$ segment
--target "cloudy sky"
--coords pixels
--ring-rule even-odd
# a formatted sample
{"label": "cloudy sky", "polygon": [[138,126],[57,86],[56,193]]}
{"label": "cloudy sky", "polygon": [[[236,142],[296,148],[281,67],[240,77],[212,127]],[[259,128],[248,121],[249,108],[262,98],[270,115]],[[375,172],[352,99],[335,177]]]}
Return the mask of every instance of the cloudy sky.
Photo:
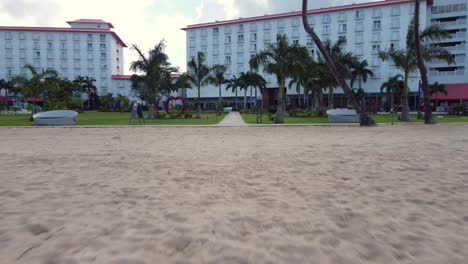
{"label": "cloudy sky", "polygon": [[[0,20],[2,26],[43,26],[68,27],[65,21],[83,18],[99,18],[113,23],[115,30],[127,44],[136,44],[146,51],[162,39],[167,40],[167,52],[173,64],[185,70],[185,33],[180,28],[193,24],[210,21],[270,14],[300,10],[302,1],[298,0],[137,0],[131,1],[122,0],[0,0]],[[371,0],[310,0],[309,8],[314,8],[373,1]],[[125,72],[130,74],[129,67],[130,62],[136,58],[135,53],[128,48],[125,52]]]}

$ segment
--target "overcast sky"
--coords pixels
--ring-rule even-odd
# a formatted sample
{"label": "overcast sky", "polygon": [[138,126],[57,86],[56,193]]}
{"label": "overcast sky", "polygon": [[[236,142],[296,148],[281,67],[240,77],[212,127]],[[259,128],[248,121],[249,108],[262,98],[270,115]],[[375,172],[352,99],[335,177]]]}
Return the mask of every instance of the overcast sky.
{"label": "overcast sky", "polygon": [[[164,38],[167,42],[167,51],[172,63],[184,70],[185,66],[185,33],[180,28],[193,24],[210,21],[270,14],[300,10],[302,1],[298,0],[137,0],[131,1],[123,0],[0,0],[0,20],[2,26],[43,26],[68,27],[65,21],[83,18],[98,18],[113,23],[115,30],[127,44],[138,44],[143,50],[147,50]],[[310,0],[309,8],[314,8],[373,1],[371,0]],[[125,72],[130,75],[129,65],[136,57],[132,50],[128,49],[125,52]]]}

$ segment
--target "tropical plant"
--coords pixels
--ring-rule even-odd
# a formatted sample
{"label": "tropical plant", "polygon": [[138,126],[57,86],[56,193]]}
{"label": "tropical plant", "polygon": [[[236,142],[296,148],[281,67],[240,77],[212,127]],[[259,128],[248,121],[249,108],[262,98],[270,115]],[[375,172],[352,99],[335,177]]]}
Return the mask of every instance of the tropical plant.
{"label": "tropical plant", "polygon": [[81,107],[83,111],[85,110],[84,105],[83,94],[87,94],[88,100],[88,104],[87,106],[88,110],[91,109],[92,104],[94,111],[96,107],[97,88],[94,83],[96,82],[96,79],[87,76],[85,77],[81,76],[77,76],[73,82],[77,87],[80,92],[80,95]]}
{"label": "tropical plant", "polygon": [[340,72],[337,66],[321,41],[314,31],[310,26],[308,20],[308,15],[307,10],[308,0],[303,0],[302,11],[302,18],[304,27],[306,31],[310,36],[319,50],[322,56],[327,63],[333,76],[335,80],[343,90],[352,103],[359,116],[361,126],[368,126],[376,124],[373,119],[364,111],[359,102],[355,97],[347,84],[345,80],[345,76]]}
{"label": "tropical plant", "polygon": [[[435,59],[444,60],[449,64],[454,63],[454,58],[447,50],[433,43],[428,43],[432,40],[437,40],[450,38],[450,33],[442,27],[438,25],[433,25],[429,26],[421,32],[415,33],[415,21],[413,20],[409,26],[406,41],[406,48],[398,49],[390,48],[384,51],[379,52],[379,57],[384,61],[391,60],[395,66],[403,71],[404,81],[404,87],[402,95],[402,110],[400,120],[405,121],[410,121],[409,108],[409,91],[408,82],[410,74],[419,68],[418,58],[417,53],[415,39],[417,37],[421,45],[420,50],[422,53],[423,62],[425,61],[429,62]],[[429,86],[427,84],[426,93],[425,98],[430,98]]]}
{"label": "tropical plant", "polygon": [[201,120],[201,88],[209,83],[211,79],[211,73],[212,69],[205,64],[205,56],[203,52],[198,52],[196,58],[192,58],[187,65],[187,75],[188,79],[197,89],[197,118]]}
{"label": "tropical plant", "polygon": [[[24,96],[33,98],[34,112],[36,112],[37,108],[36,99],[41,95],[42,87],[42,83],[44,80],[46,88],[47,87],[54,84],[58,75],[57,71],[51,68],[38,70],[31,64],[28,64],[24,67],[29,70],[31,77],[28,82],[23,88],[22,93]],[[45,110],[45,101],[43,97],[43,107]]]}
{"label": "tropical plant", "polygon": [[212,75],[210,78],[210,83],[218,87],[219,93],[218,102],[217,106],[218,110],[221,109],[222,101],[222,86],[223,84],[227,84],[229,81],[225,79],[224,75],[227,69],[227,67],[223,65],[214,65],[212,69]]}
{"label": "tropical plant", "polygon": [[131,79],[132,83],[132,89],[136,89],[136,92],[148,101],[148,119],[154,119],[154,109],[157,102],[158,93],[162,92],[163,89],[170,86],[171,78],[171,73],[178,71],[178,68],[172,66],[166,53],[165,52],[166,45],[164,40],[162,40],[152,49],[149,51],[148,56],[145,56],[141,50],[137,45],[132,45],[133,50],[137,52],[139,57],[137,61],[132,62],[130,69],[135,72],[138,72],[142,74],[141,76],[133,75]]}
{"label": "tropical plant", "polygon": [[276,75],[278,86],[277,106],[276,107],[275,123],[284,123],[285,107],[286,100],[285,99],[286,94],[285,85],[286,80],[293,75],[296,67],[301,67],[301,63],[308,53],[307,48],[297,45],[291,45],[285,35],[278,35],[275,43],[267,45],[266,49],[256,54],[250,61],[250,67],[254,70],[258,70],[260,66],[263,66],[265,72]]}
{"label": "tropical plant", "polygon": [[387,96],[390,100],[390,110],[394,112],[395,100],[395,95],[401,96],[402,93],[404,89],[404,85],[405,85],[403,80],[404,78],[401,74],[391,77],[385,82],[381,85],[381,92],[386,92]]}
{"label": "tropical plant", "polygon": [[244,85],[243,80],[233,75],[233,76],[229,81],[227,84],[226,89],[227,90],[231,89],[231,91],[235,93],[235,110],[238,110],[238,100],[237,102],[238,94],[238,89],[243,87]]}
{"label": "tropical plant", "polygon": [[0,90],[2,90],[3,89],[5,94],[5,98],[4,105],[6,111],[8,108],[8,95],[9,91],[11,88],[11,83],[7,81],[4,79],[0,79]]}

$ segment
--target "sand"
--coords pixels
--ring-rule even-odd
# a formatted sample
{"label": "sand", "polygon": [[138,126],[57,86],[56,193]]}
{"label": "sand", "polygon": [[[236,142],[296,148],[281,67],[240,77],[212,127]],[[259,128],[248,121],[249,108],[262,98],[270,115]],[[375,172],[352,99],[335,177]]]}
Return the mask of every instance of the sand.
{"label": "sand", "polygon": [[160,263],[446,263],[468,263],[468,125],[445,125],[428,127],[420,125],[383,126],[374,128],[342,127],[146,128],[0,128],[0,263],[100,263],[123,264]]}

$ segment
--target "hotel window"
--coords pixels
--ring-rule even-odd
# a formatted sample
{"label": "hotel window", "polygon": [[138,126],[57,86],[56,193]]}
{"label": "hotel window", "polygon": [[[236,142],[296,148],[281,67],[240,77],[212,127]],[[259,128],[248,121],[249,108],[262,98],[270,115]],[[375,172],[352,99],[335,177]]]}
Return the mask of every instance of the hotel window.
{"label": "hotel window", "polygon": [[106,50],[106,44],[105,43],[101,43],[100,45],[100,49],[102,50]]}
{"label": "hotel window", "polygon": [[292,21],[292,26],[295,27],[299,27],[300,25],[300,19],[298,18],[293,18]]}
{"label": "hotel window", "polygon": [[218,46],[219,44],[219,38],[218,37],[214,37],[213,40],[213,45]]}
{"label": "hotel window", "polygon": [[24,33],[22,32],[20,32],[19,35],[19,39],[21,40],[25,40],[26,38]]}
{"label": "hotel window", "polygon": [[26,46],[25,41],[20,41],[19,46],[21,50],[27,49],[26,48]]}
{"label": "hotel window", "polygon": [[67,58],[67,52],[62,52],[60,53],[60,57],[62,60],[66,60]]}
{"label": "hotel window", "polygon": [[95,68],[94,67],[94,63],[93,62],[89,62],[88,60],[88,67],[86,68],[91,69]]}
{"label": "hotel window", "polygon": [[269,21],[265,21],[264,24],[264,30],[270,30],[271,28],[271,22]]}
{"label": "hotel window", "polygon": [[40,51],[36,51],[34,54],[34,56],[36,59],[40,59],[41,55],[41,52]]}
{"label": "hotel window", "polygon": [[390,44],[390,49],[393,50],[398,50],[400,47],[398,42],[395,42]]}
{"label": "hotel window", "polygon": [[238,64],[237,69],[238,67],[238,73],[244,72],[244,64]]}
{"label": "hotel window", "polygon": [[[74,68],[76,69],[80,69],[81,67],[81,63],[79,61],[75,61],[74,64]],[[81,75],[79,73],[75,71],[76,75],[80,76],[78,75]]]}
{"label": "hotel window", "polygon": [[47,52],[47,58],[49,59],[53,59],[53,52]]}
{"label": "hotel window", "polygon": [[231,56],[225,56],[225,64],[231,64]]}
{"label": "hotel window", "polygon": [[377,55],[375,54],[379,54],[381,47],[379,44],[376,44],[372,45],[372,54]]}
{"label": "hotel window", "polygon": [[12,77],[13,75],[13,71],[10,69],[8,69],[7,72],[7,77]]}
{"label": "hotel window", "polygon": [[64,69],[68,68],[68,64],[67,61],[62,61],[61,64],[61,68]]}
{"label": "hotel window", "polygon": [[250,46],[250,52],[256,52],[257,50],[257,44],[256,43],[252,43]]}
{"label": "hotel window", "polygon": [[244,25],[243,24],[239,24],[238,27],[238,33],[240,33],[244,32]]}
{"label": "hotel window", "polygon": [[219,28],[218,27],[214,27],[212,30],[213,36],[215,36],[219,35]]}
{"label": "hotel window", "polygon": [[76,33],[73,34],[73,38],[75,41],[79,41],[80,39],[80,35]]}
{"label": "hotel window", "polygon": [[381,20],[374,20],[373,23],[373,30],[381,30]]}
{"label": "hotel window", "polygon": [[325,14],[327,15],[323,15],[322,20],[323,23],[329,23],[331,22],[331,18],[330,14]]}
{"label": "hotel window", "polygon": [[364,11],[362,10],[359,10],[355,11],[355,18],[356,20],[360,20],[364,19]]}
{"label": "hotel window", "polygon": [[195,48],[190,48],[190,56],[193,57],[195,56],[196,52]]}
{"label": "hotel window", "polygon": [[242,53],[244,52],[244,46],[243,45],[239,45],[237,48],[237,53],[241,54]]}
{"label": "hotel window", "polygon": [[7,40],[11,40],[12,38],[12,33],[10,32],[6,32],[5,35],[5,39]]}
{"label": "hotel window", "polygon": [[106,41],[106,35],[104,34],[100,34],[100,41]]}
{"label": "hotel window", "polygon": [[26,57],[26,52],[24,51],[20,51],[19,54],[20,59],[25,59]]}
{"label": "hotel window", "polygon": [[47,36],[47,40],[53,40],[54,38],[52,33],[48,33]]}
{"label": "hotel window", "polygon": [[285,35],[285,33],[284,29],[279,29],[278,28],[277,35]]}
{"label": "hotel window", "polygon": [[281,19],[277,21],[277,27],[280,28],[284,28],[285,26],[285,21],[282,19]]}
{"label": "hotel window", "polygon": [[309,15],[308,17],[308,21],[309,25],[311,25],[315,24],[315,16]]}
{"label": "hotel window", "polygon": [[340,12],[338,18],[339,21],[345,21],[347,20],[347,16],[345,12]]}
{"label": "hotel window", "polygon": [[299,40],[295,39],[297,40],[294,40],[292,41],[293,45],[299,45]]}
{"label": "hotel window", "polygon": [[409,13],[410,15],[414,15],[415,8],[415,4],[414,3],[410,3],[409,8]]}
{"label": "hotel window", "polygon": [[107,57],[106,53],[100,53],[100,58],[101,60],[105,60]]}
{"label": "hotel window", "polygon": [[201,42],[201,46],[204,47],[206,47],[208,43],[207,42],[207,38],[202,38]]}
{"label": "hotel window", "polygon": [[60,40],[67,40],[67,34],[63,33],[61,33],[60,36]]}
{"label": "hotel window", "polygon": [[196,45],[196,44],[195,40],[190,40],[190,47],[195,47]]}
{"label": "hotel window", "polygon": [[225,43],[227,44],[231,43],[232,38],[231,37],[230,35],[226,36],[225,37]]}
{"label": "hotel window", "polygon": [[339,24],[339,33],[346,33],[347,31],[347,24]]}
{"label": "hotel window", "polygon": [[106,71],[107,69],[107,64],[101,64],[100,67],[101,71]]}
{"label": "hotel window", "polygon": [[391,40],[393,41],[400,40],[400,32],[398,31],[392,31],[391,36]]}
{"label": "hotel window", "polygon": [[400,28],[400,19],[398,18],[393,18],[391,21],[391,28]]}
{"label": "hotel window", "polygon": [[92,52],[88,52],[87,55],[87,59],[89,60],[93,60],[94,58],[94,54]]}
{"label": "hotel window", "polygon": [[255,23],[251,23],[250,26],[250,31],[257,31],[257,24]]}
{"label": "hotel window", "polygon": [[363,46],[356,46],[355,49],[355,55],[359,56],[363,56]]}
{"label": "hotel window", "polygon": [[93,38],[92,34],[87,34],[87,41],[92,41],[93,39]]}
{"label": "hotel window", "polygon": [[393,6],[391,11],[391,15],[394,16],[399,16],[400,14],[400,7],[398,6]]}
{"label": "hotel window", "polygon": [[12,49],[13,48],[12,41],[11,40],[7,40],[5,45],[6,49]]}
{"label": "hotel window", "polygon": [[231,26],[225,26],[224,30],[225,34],[231,34]]}
{"label": "hotel window", "polygon": [[364,31],[364,23],[362,22],[358,22],[357,24],[356,22],[355,31],[360,32]]}
{"label": "hotel window", "polygon": [[380,65],[380,60],[378,56],[374,56],[372,57],[371,66],[375,67],[379,67]]}
{"label": "hotel window", "polygon": [[226,47],[225,45],[225,54],[231,54],[231,46],[227,45]]}
{"label": "hotel window", "polygon": [[36,42],[33,43],[33,49],[37,50],[40,49],[40,43],[36,41]]}
{"label": "hotel window", "polygon": [[213,56],[213,65],[218,65],[219,63],[219,56]]}
{"label": "hotel window", "polygon": [[382,10],[379,8],[374,8],[373,11],[373,17],[381,17],[382,15]]}
{"label": "hotel window", "polygon": [[362,34],[356,34],[355,37],[355,43],[363,43],[364,41],[364,35]]}
{"label": "hotel window", "polygon": [[51,49],[53,49],[53,42],[49,41],[48,43],[48,47],[49,51]]}
{"label": "hotel window", "polygon": [[80,59],[81,57],[80,52],[74,52],[74,59]]}
{"label": "hotel window", "polygon": [[80,50],[80,43],[74,43],[74,50]]}
{"label": "hotel window", "polygon": [[202,29],[201,31],[201,35],[202,37],[206,37],[208,34],[207,33],[207,29]]}
{"label": "hotel window", "polygon": [[372,36],[372,42],[380,42],[381,40],[381,33],[379,32],[375,32],[377,33],[373,33]]}
{"label": "hotel window", "polygon": [[339,36],[338,39],[338,41],[342,43],[342,44],[346,44],[347,42],[347,40],[346,36]]}
{"label": "hotel window", "polygon": [[219,47],[218,49],[217,47],[213,49],[213,55],[219,55]]}
{"label": "hotel window", "polygon": [[330,34],[330,26],[328,25],[324,25],[323,27],[322,34]]}
{"label": "hotel window", "polygon": [[243,53],[239,53],[237,56],[237,63],[239,63],[239,64],[244,62],[244,54]]}
{"label": "hotel window", "polygon": [[251,33],[250,37],[250,41],[254,42],[257,41],[257,33]]}
{"label": "hotel window", "polygon": [[6,58],[9,59],[13,58],[13,54],[12,51],[6,51]]}
{"label": "hotel window", "polygon": [[307,46],[313,46],[314,44],[314,43],[311,37],[309,35],[307,38],[307,43],[306,41]]}
{"label": "hotel window", "polygon": [[292,34],[292,38],[299,38],[300,35],[299,30],[300,29],[293,29]]}
{"label": "hotel window", "polygon": [[202,47],[201,50],[201,51],[205,56],[206,57],[208,53],[207,52],[207,48],[206,47]]}
{"label": "hotel window", "polygon": [[271,39],[271,32],[264,32],[264,41],[265,41],[269,42]]}
{"label": "hotel window", "polygon": [[33,40],[40,40],[40,34],[36,33],[34,34],[33,35]]}
{"label": "hotel window", "polygon": [[66,43],[65,42],[61,42],[60,46],[61,48],[61,50],[66,50]]}

